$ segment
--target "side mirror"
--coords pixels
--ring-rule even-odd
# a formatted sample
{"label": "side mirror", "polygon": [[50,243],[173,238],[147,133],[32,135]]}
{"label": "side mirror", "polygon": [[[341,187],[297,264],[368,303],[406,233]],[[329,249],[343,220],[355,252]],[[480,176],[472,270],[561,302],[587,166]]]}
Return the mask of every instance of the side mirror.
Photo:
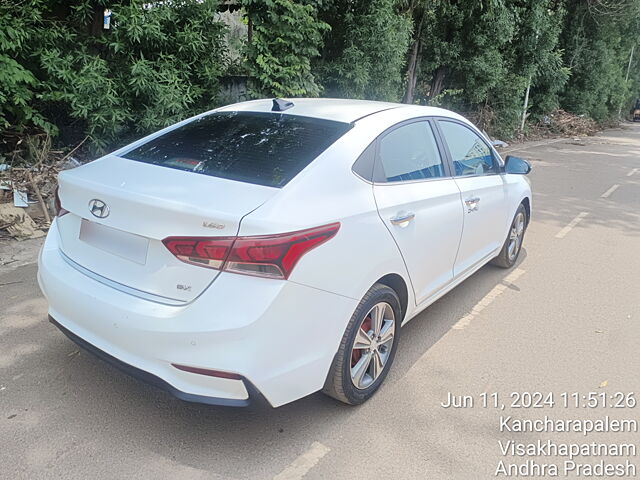
{"label": "side mirror", "polygon": [[530,172],[532,168],[530,163],[526,160],[522,158],[514,156],[508,155],[505,160],[505,172],[508,174],[516,174],[525,175]]}

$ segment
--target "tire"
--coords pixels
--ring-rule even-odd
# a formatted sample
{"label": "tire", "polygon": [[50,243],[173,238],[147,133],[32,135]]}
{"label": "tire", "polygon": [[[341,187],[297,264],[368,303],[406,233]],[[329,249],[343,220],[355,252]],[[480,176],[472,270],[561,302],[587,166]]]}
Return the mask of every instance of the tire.
{"label": "tire", "polygon": [[[516,262],[522,247],[522,245],[528,222],[526,210],[523,204],[520,204],[515,214],[505,241],[499,255],[493,259],[491,263],[502,268],[511,268]],[[515,246],[515,252],[511,252],[510,248],[513,238],[514,233],[519,233],[518,234],[519,240]],[[521,232],[518,232],[518,226],[522,220]]]}
{"label": "tire", "polygon": [[[392,364],[397,349],[402,318],[399,298],[396,292],[388,286],[377,283],[368,291],[355,310],[348,324],[322,390],[326,394],[346,404],[355,405],[361,404],[373,396],[385,379]],[[374,317],[376,313],[383,318],[381,327],[374,335]],[[366,337],[370,343],[366,345],[363,336],[366,330]],[[391,340],[385,343],[384,339],[392,333]],[[352,378],[352,371],[356,372],[356,378]],[[369,349],[359,347],[370,345]],[[388,323],[393,316],[393,323]],[[358,336],[358,344],[356,345],[356,336]],[[376,341],[371,343],[371,337]],[[369,362],[367,367],[367,357]]]}

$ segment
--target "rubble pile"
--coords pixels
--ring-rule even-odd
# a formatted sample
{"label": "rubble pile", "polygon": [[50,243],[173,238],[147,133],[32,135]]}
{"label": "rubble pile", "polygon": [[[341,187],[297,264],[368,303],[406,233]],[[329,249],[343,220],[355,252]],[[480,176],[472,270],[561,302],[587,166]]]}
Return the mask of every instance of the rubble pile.
{"label": "rubble pile", "polygon": [[57,186],[57,174],[62,170],[80,165],[71,155],[76,149],[66,154],[60,151],[52,150],[48,138],[46,142],[40,141],[35,149],[33,144],[21,149],[17,149],[8,156],[0,157],[0,238],[7,237],[18,239],[37,238],[43,236],[56,213],[55,208],[55,194]]}
{"label": "rubble pile", "polygon": [[535,126],[538,133],[544,135],[551,135],[571,137],[592,135],[599,130],[598,126],[594,120],[583,115],[578,115],[572,114],[560,109],[548,115],[545,115],[539,123]]}

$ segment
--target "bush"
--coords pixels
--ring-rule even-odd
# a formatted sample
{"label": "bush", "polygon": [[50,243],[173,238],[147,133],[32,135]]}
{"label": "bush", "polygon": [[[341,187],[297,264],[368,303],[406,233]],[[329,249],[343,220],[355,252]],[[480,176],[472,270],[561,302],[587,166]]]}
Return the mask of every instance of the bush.
{"label": "bush", "polygon": [[640,13],[640,2],[636,0],[626,0],[626,9],[620,10],[612,4],[602,4],[601,10],[595,11],[587,4],[576,0],[568,0],[572,13],[567,19],[563,32],[562,41],[565,51],[564,60],[571,73],[566,88],[561,95],[561,104],[564,109],[573,113],[589,115],[599,122],[603,122],[617,115],[624,102],[628,100],[629,92],[628,88],[639,78],[637,66],[632,72],[632,79],[628,86],[625,78],[631,47],[636,41],[637,18]]}
{"label": "bush", "polygon": [[[149,132],[216,105],[218,93],[218,80],[224,68],[225,56],[223,37],[226,26],[214,18],[218,3],[214,0],[182,0],[178,2],[159,2],[146,4],[142,1],[111,1],[107,3],[113,13],[110,30],[103,30],[101,26],[104,2],[89,0],[63,3],[33,1],[15,14],[7,12],[16,24],[29,12],[34,24],[35,38],[21,43],[14,39],[9,44],[19,51],[18,67],[14,68],[13,78],[23,80],[13,88],[17,93],[29,86],[34,89],[21,95],[27,105],[58,125],[64,134],[77,136],[78,131],[90,136],[95,149],[103,149],[107,144],[123,140],[132,135]],[[19,66],[31,64],[31,72],[21,73]],[[2,111],[9,111],[8,102],[4,100]],[[26,110],[21,116],[29,116]]]}
{"label": "bush", "polygon": [[35,127],[55,133],[56,127],[48,122],[38,109],[35,100],[40,86],[38,80],[31,70],[31,58],[23,53],[29,51],[29,44],[39,37],[42,21],[40,12],[44,3],[40,1],[26,1],[21,8],[17,8],[7,0],[0,0],[0,64],[0,134],[7,129],[22,131],[26,128]]}
{"label": "bush", "polygon": [[396,12],[394,0],[357,0],[349,3],[340,2],[332,3],[328,1],[328,7],[322,12],[322,16],[332,27],[332,35],[316,68],[329,96],[394,101],[399,101],[402,94],[404,68],[412,30],[412,21],[410,16]]}
{"label": "bush", "polygon": [[[238,0],[242,6],[234,40],[225,39],[228,28],[218,15],[219,0],[20,0],[0,0],[0,133],[5,144],[23,134],[44,131],[58,135],[59,143],[77,143],[88,135],[94,149],[105,149],[223,103],[219,79],[227,73],[250,75],[246,82],[257,96],[328,96],[399,101],[410,76],[405,101],[440,106],[473,115],[488,132],[507,138],[519,133],[525,92],[530,85],[529,113],[534,123],[559,108],[603,121],[616,117],[620,110],[627,111],[640,88],[640,52],[637,48],[626,80],[627,68],[640,12],[640,0],[504,0],[441,2],[417,0]],[[103,12],[106,6],[113,11],[111,29],[102,29]],[[244,44],[245,20],[253,38]]]}
{"label": "bush", "polygon": [[260,85],[256,95],[281,97],[300,96],[318,96],[320,89],[311,72],[311,59],[319,54],[319,49],[322,44],[322,33],[330,29],[327,24],[317,19],[317,12],[313,5],[304,5],[292,0],[242,0],[253,26],[253,37],[248,50],[249,70]]}

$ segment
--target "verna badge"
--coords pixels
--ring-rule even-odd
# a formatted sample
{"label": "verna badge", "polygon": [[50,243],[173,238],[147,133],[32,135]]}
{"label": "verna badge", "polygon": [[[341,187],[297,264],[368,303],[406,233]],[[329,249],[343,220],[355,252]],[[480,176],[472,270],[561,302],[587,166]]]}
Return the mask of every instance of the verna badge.
{"label": "verna badge", "polygon": [[105,218],[109,215],[110,211],[108,205],[104,202],[98,199],[92,199],[89,203],[89,209],[92,214],[93,215],[98,218]]}

